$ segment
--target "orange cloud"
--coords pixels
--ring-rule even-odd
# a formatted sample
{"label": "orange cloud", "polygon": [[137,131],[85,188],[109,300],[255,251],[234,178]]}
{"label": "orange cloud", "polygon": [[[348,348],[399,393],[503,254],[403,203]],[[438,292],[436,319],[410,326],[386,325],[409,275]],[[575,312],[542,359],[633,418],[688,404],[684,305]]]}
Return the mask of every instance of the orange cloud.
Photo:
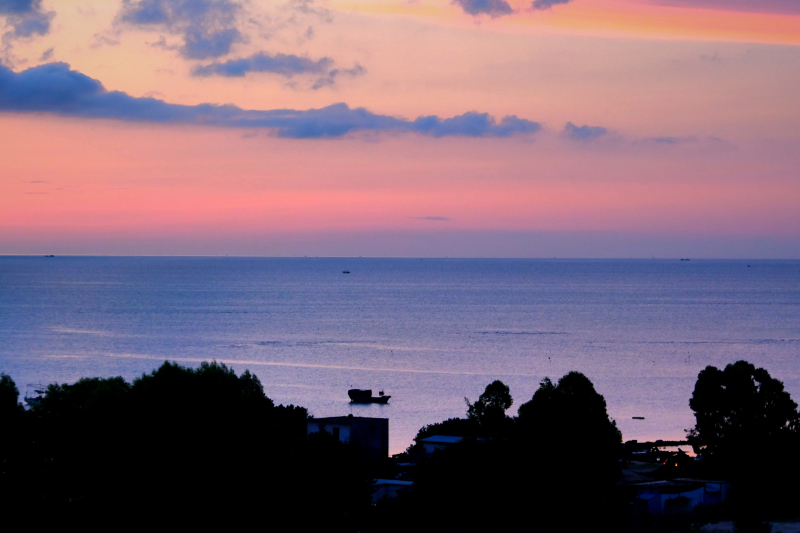
{"label": "orange cloud", "polygon": [[[568,8],[546,14],[548,24],[558,27],[591,33],[595,31],[639,36],[775,43],[800,44],[800,16],[763,13],[741,12],[701,8],[652,5],[630,0],[576,0]],[[538,23],[539,13],[524,16],[527,23]]]}
{"label": "orange cloud", "polygon": [[339,0],[330,5],[344,11],[391,15],[401,15],[427,19],[442,24],[460,26],[474,26],[477,20],[487,29],[511,31],[542,30],[563,30],[591,35],[713,40],[770,43],[800,44],[800,16],[794,15],[679,6],[656,5],[638,0],[574,0],[568,4],[555,6],[549,10],[530,10],[530,2],[508,2],[516,10],[514,15],[493,19],[486,17],[475,19],[445,0],[413,3],[381,2],[358,2]]}

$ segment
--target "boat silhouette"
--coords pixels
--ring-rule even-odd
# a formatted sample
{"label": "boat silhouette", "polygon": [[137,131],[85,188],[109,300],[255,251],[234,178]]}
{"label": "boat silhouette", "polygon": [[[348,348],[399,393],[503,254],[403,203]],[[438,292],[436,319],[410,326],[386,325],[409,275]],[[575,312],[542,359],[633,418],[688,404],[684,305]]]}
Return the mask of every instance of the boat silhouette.
{"label": "boat silhouette", "polygon": [[383,391],[379,391],[379,396],[372,396],[372,389],[349,389],[348,394],[352,403],[373,403],[386,404],[391,396],[385,395]]}
{"label": "boat silhouette", "polygon": [[27,384],[26,391],[24,398],[25,403],[31,407],[39,404],[43,401],[46,394],[48,386],[44,384],[39,383],[35,384]]}

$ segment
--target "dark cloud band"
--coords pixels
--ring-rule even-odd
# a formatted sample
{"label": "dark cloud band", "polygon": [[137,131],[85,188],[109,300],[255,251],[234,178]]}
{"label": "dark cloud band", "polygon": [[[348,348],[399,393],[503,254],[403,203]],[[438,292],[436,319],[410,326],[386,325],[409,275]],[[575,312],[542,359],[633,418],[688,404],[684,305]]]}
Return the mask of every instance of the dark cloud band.
{"label": "dark cloud band", "polygon": [[281,137],[296,138],[314,138],[337,137],[353,132],[363,131],[384,132],[411,132],[431,136],[506,137],[519,134],[534,133],[542,129],[539,123],[509,115],[498,121],[484,113],[469,112],[455,117],[442,119],[436,116],[421,117],[412,121],[390,116],[375,114],[363,108],[353,109],[342,103],[319,109],[303,110],[280,109],[274,110],[245,110],[233,105],[200,104],[192,106],[172,104],[153,98],[137,98],[118,91],[107,91],[100,82],[70,68],[66,63],[51,63],[16,73],[0,65],[0,111],[51,113],[64,116],[98,118],[157,123],[196,124],[225,127],[252,128],[269,128]]}
{"label": "dark cloud band", "polygon": [[329,69],[333,66],[333,61],[326,57],[316,60],[290,54],[278,54],[272,55],[261,52],[246,58],[235,59],[198,66],[192,70],[192,75],[204,77],[210,76],[241,77],[251,72],[263,72],[276,73],[288,77],[298,74],[310,73],[315,74],[327,74]]}

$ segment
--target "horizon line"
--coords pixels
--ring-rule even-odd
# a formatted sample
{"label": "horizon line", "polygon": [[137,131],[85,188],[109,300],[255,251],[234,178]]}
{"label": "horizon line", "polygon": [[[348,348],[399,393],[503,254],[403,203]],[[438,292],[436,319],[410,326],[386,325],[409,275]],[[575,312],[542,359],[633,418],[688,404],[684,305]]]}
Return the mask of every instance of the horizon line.
{"label": "horizon line", "polygon": [[574,260],[601,261],[605,260],[670,261],[676,260],[685,262],[698,261],[800,261],[800,257],[792,258],[773,258],[769,257],[753,258],[719,257],[688,257],[684,256],[664,257],[653,256],[649,257],[641,256],[616,257],[556,256],[540,256],[520,257],[498,256],[389,256],[369,255],[360,256],[314,255],[257,255],[221,254],[77,254],[41,254],[25,253],[21,254],[7,253],[0,253],[0,257],[4,258],[13,257],[56,258],[60,257],[79,258],[230,258],[253,259],[362,259],[455,260]]}

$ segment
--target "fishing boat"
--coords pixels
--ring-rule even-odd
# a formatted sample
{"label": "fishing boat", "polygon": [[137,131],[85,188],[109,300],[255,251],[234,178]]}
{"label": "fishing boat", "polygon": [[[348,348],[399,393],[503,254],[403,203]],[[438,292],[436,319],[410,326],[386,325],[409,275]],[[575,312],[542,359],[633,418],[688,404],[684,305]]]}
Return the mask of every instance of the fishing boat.
{"label": "fishing boat", "polygon": [[41,403],[43,400],[47,390],[47,385],[39,384],[29,384],[26,388],[26,392],[24,398],[25,403],[32,407]]}
{"label": "fishing boat", "polygon": [[365,404],[370,403],[387,404],[391,396],[384,394],[384,391],[379,391],[379,396],[372,396],[372,389],[349,389],[348,394],[352,403],[360,403]]}

